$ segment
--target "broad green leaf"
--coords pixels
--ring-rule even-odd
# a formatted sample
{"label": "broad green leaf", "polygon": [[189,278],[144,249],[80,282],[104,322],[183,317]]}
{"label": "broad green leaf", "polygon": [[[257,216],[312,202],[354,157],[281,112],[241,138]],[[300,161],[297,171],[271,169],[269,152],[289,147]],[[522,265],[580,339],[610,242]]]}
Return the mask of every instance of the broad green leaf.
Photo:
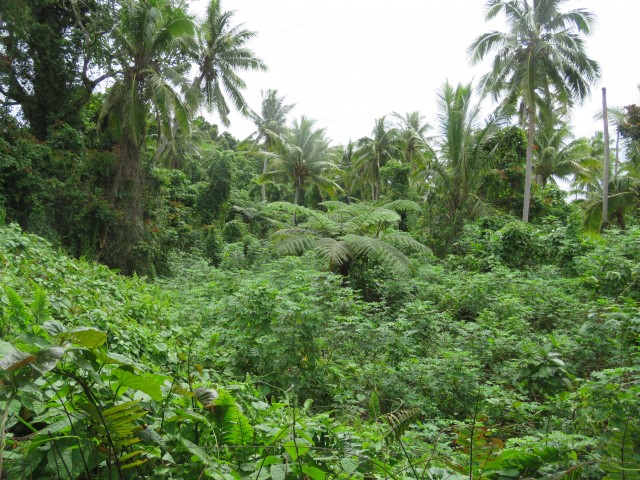
{"label": "broad green leaf", "polygon": [[107,339],[106,333],[96,329],[88,327],[79,327],[62,334],[60,336],[64,339],[78,345],[91,349],[97,348],[105,343]]}
{"label": "broad green leaf", "polygon": [[350,476],[352,474],[356,471],[359,465],[359,463],[356,459],[350,458],[344,458],[340,460],[340,465],[343,470],[345,474]]}
{"label": "broad green leaf", "polygon": [[283,446],[293,461],[296,461],[298,457],[306,454],[310,449],[306,441],[299,439],[295,442],[292,440],[287,442],[283,444]]}
{"label": "broad green leaf", "polygon": [[272,466],[271,464],[270,472],[272,480],[285,480],[287,469],[285,465],[283,464],[273,464]]}
{"label": "broad green leaf", "polygon": [[32,365],[34,369],[43,374],[54,369],[59,361],[62,357],[64,355],[65,349],[61,347],[53,347],[42,350],[36,354],[37,359],[33,365]]}
{"label": "broad green leaf", "polygon": [[161,387],[167,379],[167,377],[161,375],[144,373],[140,374],[134,372],[127,367],[119,367],[111,373],[117,379],[120,387],[126,387],[143,392],[150,396],[154,401],[162,401],[162,396]]}
{"label": "broad green leaf", "polygon": [[209,458],[206,452],[199,446],[188,440],[184,438],[181,438],[183,444],[189,451],[192,455],[200,460],[204,463],[208,465],[210,462]]}
{"label": "broad green leaf", "polygon": [[308,466],[303,464],[302,469],[303,473],[313,480],[324,480],[326,476],[325,472],[315,467]]}

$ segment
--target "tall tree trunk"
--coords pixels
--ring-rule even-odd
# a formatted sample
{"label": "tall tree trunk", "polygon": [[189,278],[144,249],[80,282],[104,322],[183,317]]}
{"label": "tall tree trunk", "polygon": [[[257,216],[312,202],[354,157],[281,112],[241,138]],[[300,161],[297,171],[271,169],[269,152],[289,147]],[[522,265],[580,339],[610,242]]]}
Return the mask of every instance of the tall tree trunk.
{"label": "tall tree trunk", "polygon": [[[266,184],[263,183],[261,187],[261,192],[262,202],[266,203],[267,199],[266,192]],[[263,167],[263,175],[266,175],[268,167],[268,156],[266,152],[265,152],[264,156]]]}
{"label": "tall tree trunk", "polygon": [[618,173],[619,161],[619,148],[620,136],[619,127],[618,129],[616,139],[616,150],[615,154],[614,171],[614,178],[617,177]]}
{"label": "tall tree trunk", "polygon": [[532,172],[533,168],[532,163],[535,128],[535,103],[532,102],[532,105],[528,107],[528,142],[526,154],[525,177],[525,185],[522,220],[525,222],[529,221],[530,200],[531,196]]}
{"label": "tall tree trunk", "polygon": [[603,176],[602,201],[603,207],[601,228],[606,230],[608,223],[608,211],[609,189],[610,158],[609,143],[608,118],[606,92],[606,88],[602,87],[603,117],[604,139],[604,166],[603,164],[604,172]]}
{"label": "tall tree trunk", "polygon": [[120,144],[120,151],[116,161],[114,178],[111,193],[114,205],[121,214],[121,222],[110,236],[112,245],[110,249],[113,253],[112,263],[124,273],[132,273],[133,265],[131,261],[131,254],[133,247],[141,238],[143,229],[142,220],[142,174],[141,169],[140,146],[128,133],[124,132]]}
{"label": "tall tree trunk", "polygon": [[[301,197],[301,183],[298,178],[295,181],[295,187],[294,202],[296,206],[302,204],[300,203]],[[293,223],[295,227],[297,224],[297,210],[298,209],[294,210]]]}

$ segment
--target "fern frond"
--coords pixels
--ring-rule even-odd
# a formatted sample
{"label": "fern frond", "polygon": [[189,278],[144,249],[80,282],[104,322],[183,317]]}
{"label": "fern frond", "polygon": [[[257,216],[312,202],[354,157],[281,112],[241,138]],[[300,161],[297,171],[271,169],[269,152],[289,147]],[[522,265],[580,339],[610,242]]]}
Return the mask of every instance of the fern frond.
{"label": "fern frond", "polygon": [[214,401],[216,421],[218,427],[221,433],[221,437],[224,443],[228,445],[248,445],[252,443],[254,434],[254,430],[246,416],[242,412],[236,402],[235,398],[225,391],[220,390],[218,398]]}
{"label": "fern frond", "polygon": [[50,318],[50,314],[49,305],[46,293],[46,291],[37,285],[34,285],[34,298],[30,306],[31,314],[33,322],[40,325]]}
{"label": "fern frond", "polygon": [[399,223],[401,219],[400,215],[393,210],[382,208],[371,209],[371,210],[365,214],[359,215],[352,218],[348,223],[356,227],[353,231],[358,231],[363,232],[367,231],[372,227],[377,227],[395,225]]}
{"label": "fern frond", "polygon": [[421,213],[421,207],[417,203],[410,200],[401,200],[396,200],[389,203],[385,204],[382,208],[393,210],[397,212],[401,212],[408,213],[410,212],[415,213]]}
{"label": "fern frond", "polygon": [[93,403],[83,403],[79,405],[79,408],[85,415],[95,433],[96,438],[104,445],[112,445],[114,450],[112,454],[117,455],[116,449],[132,445],[140,442],[140,440],[135,434],[143,428],[137,421],[146,416],[147,412],[140,406],[140,401],[130,401],[105,409],[101,406],[97,406]]}
{"label": "fern frond", "polygon": [[400,439],[411,425],[416,422],[421,414],[421,410],[417,408],[401,410],[397,412],[383,415],[383,418],[390,428],[384,435],[385,441],[389,443]]}
{"label": "fern frond", "polygon": [[284,211],[288,213],[306,216],[315,216],[318,212],[308,208],[288,202],[281,201],[279,202],[274,202],[267,205],[264,209],[269,210]]}
{"label": "fern frond", "polygon": [[391,234],[384,234],[384,239],[392,244],[401,248],[413,251],[420,253],[425,253],[430,254],[431,250],[427,247],[421,243],[412,238],[410,235],[401,233],[393,233]]}
{"label": "fern frond", "polygon": [[22,330],[26,329],[27,325],[31,324],[33,320],[26,307],[22,299],[18,293],[10,287],[6,286],[4,288],[9,304],[6,308],[6,314],[10,324],[17,324]]}
{"label": "fern frond", "polygon": [[274,246],[276,253],[280,255],[300,255],[310,249],[314,248],[316,241],[316,237],[311,235],[298,235],[285,238],[277,242]]}
{"label": "fern frond", "polygon": [[352,257],[352,253],[347,243],[330,238],[322,238],[317,240],[315,246],[316,252],[321,259],[325,261],[329,261],[332,266],[340,266],[349,261]]}
{"label": "fern frond", "polygon": [[270,238],[275,241],[283,240],[295,236],[313,236],[313,232],[310,230],[301,226],[297,226],[299,227],[285,228],[281,229],[272,233]]}
{"label": "fern frond", "polygon": [[412,268],[411,264],[406,256],[393,246],[377,238],[358,235],[348,234],[343,239],[349,246],[354,253],[356,257],[362,257],[374,260],[379,260],[392,269],[402,272],[410,272]]}

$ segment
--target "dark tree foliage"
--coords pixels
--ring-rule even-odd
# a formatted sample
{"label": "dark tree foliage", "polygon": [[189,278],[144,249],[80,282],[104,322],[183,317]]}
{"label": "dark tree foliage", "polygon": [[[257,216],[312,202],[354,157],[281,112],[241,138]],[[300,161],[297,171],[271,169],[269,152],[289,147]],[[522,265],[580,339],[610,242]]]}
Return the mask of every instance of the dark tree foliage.
{"label": "dark tree foliage", "polygon": [[225,217],[229,210],[229,202],[232,185],[232,175],[231,162],[233,159],[233,152],[224,152],[214,159],[209,170],[209,181],[207,187],[201,191],[198,197],[196,205],[197,213],[202,223],[208,225],[212,224],[217,221],[224,221]]}
{"label": "dark tree foliage", "polygon": [[619,127],[620,135],[624,138],[639,141],[640,139],[640,106],[633,104],[625,107],[625,121],[621,123]]}
{"label": "dark tree foliage", "polygon": [[485,151],[493,158],[493,168],[485,175],[480,188],[480,195],[495,207],[511,215],[517,215],[522,208],[524,185],[524,168],[527,144],[525,131],[517,127],[507,127],[498,132],[485,147]]}
{"label": "dark tree foliage", "polygon": [[[40,139],[46,138],[48,128],[56,122],[64,122],[76,128],[81,126],[80,108],[89,100],[95,87],[107,77],[105,33],[114,22],[112,17],[116,11],[111,0],[85,0],[77,2],[42,0],[13,0],[0,2],[0,104],[19,107],[22,115],[35,135]],[[98,72],[98,62],[103,72]]]}

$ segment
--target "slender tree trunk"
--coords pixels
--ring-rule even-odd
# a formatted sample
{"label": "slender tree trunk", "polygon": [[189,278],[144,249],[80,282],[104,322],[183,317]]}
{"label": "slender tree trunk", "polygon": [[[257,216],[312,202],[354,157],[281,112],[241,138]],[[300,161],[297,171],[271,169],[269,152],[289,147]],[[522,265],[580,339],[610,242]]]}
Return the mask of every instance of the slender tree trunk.
{"label": "slender tree trunk", "polygon": [[532,175],[533,165],[532,167],[533,148],[535,129],[535,103],[532,102],[532,105],[528,107],[528,142],[526,154],[525,177],[525,184],[522,221],[527,222],[529,221],[529,216],[531,193]]}
{"label": "slender tree trunk", "polygon": [[616,139],[616,150],[615,154],[614,171],[614,178],[617,177],[618,173],[619,159],[619,151],[620,133],[618,128]]}
{"label": "slender tree trunk", "polygon": [[[301,183],[297,178],[295,181],[295,190],[294,201],[295,205],[300,205],[301,195]],[[294,210],[293,223],[295,227],[297,224],[297,210]]]}
{"label": "slender tree trunk", "polygon": [[381,188],[380,173],[380,160],[378,157],[376,160],[375,187],[374,190],[374,196],[373,200],[375,201],[379,200],[380,192]]}
{"label": "slender tree trunk", "polygon": [[[267,199],[266,192],[266,184],[262,183],[261,190],[262,202],[266,203]],[[264,154],[263,169],[263,175],[266,175],[268,167],[268,157],[267,153]]]}
{"label": "slender tree trunk", "polygon": [[608,222],[608,211],[609,189],[609,179],[610,159],[609,142],[608,119],[606,92],[606,88],[602,87],[603,117],[604,139],[604,166],[603,164],[604,172],[603,176],[602,201],[603,207],[601,228],[606,230]]}

